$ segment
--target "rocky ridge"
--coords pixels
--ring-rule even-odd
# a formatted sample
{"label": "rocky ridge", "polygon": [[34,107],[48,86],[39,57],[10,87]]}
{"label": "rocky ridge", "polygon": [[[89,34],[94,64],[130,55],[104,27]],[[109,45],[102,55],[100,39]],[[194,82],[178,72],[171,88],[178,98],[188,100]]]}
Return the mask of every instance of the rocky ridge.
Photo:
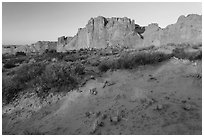
{"label": "rocky ridge", "polygon": [[152,23],[147,26],[141,26],[135,23],[135,20],[132,20],[126,17],[120,18],[117,17],[107,18],[100,16],[90,19],[87,24],[84,28],[79,28],[77,34],[72,37],[64,37],[66,36],[59,37],[57,42],[47,41],[39,41],[33,44],[29,45],[22,45],[16,46],[18,45],[3,46],[2,53],[15,54],[16,52],[33,53],[39,53],[41,54],[45,52],[45,50],[55,50],[58,52],[65,52],[69,50],[85,48],[95,48],[118,47],[127,47],[133,49],[144,47],[152,46],[152,45],[156,46],[160,46],[165,45],[171,43],[175,44],[179,44],[186,43],[194,45],[202,43],[202,15],[190,14],[186,16],[180,16],[175,24],[171,24],[164,28],[160,28],[157,23]]}
{"label": "rocky ridge", "polygon": [[100,16],[90,19],[85,27],[79,29],[77,34],[73,37],[59,37],[58,39],[57,52],[64,52],[68,50],[84,48],[105,48],[109,46],[127,47],[132,48],[146,47],[151,45],[158,46],[164,45],[170,43],[179,44],[183,43],[196,44],[200,44],[202,41],[202,15],[190,14],[186,16],[180,16],[175,24],[171,24],[164,28],[160,28],[156,23],[149,24],[148,26],[141,26],[135,23],[135,21],[126,17],[122,18],[111,17],[113,18],[107,18]]}

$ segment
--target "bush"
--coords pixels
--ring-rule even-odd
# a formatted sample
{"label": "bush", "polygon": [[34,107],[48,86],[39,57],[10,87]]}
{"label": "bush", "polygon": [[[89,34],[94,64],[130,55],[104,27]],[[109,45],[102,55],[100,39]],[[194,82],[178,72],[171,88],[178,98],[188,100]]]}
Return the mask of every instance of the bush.
{"label": "bush", "polygon": [[20,64],[24,61],[28,59],[29,58],[24,57],[26,56],[20,56],[22,57],[18,57],[6,59],[1,62],[5,64],[4,67],[9,69],[10,68],[16,67],[16,64]]}
{"label": "bush", "polygon": [[81,75],[85,74],[85,67],[82,65],[81,64],[77,64],[74,69],[75,73],[76,74]]}
{"label": "bush", "polygon": [[153,64],[156,63],[161,62],[165,60],[170,58],[170,56],[159,52],[149,52],[151,53],[144,52],[140,52],[136,54],[135,53],[133,54],[128,54],[124,56],[123,56],[120,58],[119,59],[116,66],[117,66],[117,68],[127,69],[131,69],[138,66],[139,65]]}
{"label": "bush", "polygon": [[3,67],[7,69],[13,68],[17,66],[11,62],[7,62],[6,65],[5,63]]}
{"label": "bush", "polygon": [[2,77],[2,101],[7,104],[8,103],[12,101],[17,96],[20,91],[18,83],[14,82],[11,78],[6,78]]}
{"label": "bush", "polygon": [[89,63],[92,65],[90,66],[94,66],[95,67],[100,65],[100,60],[95,58],[95,59],[90,60]]}
{"label": "bush", "polygon": [[18,56],[26,56],[26,53],[22,52],[16,52],[15,55]]}
{"label": "bush", "polygon": [[[77,84],[78,84],[76,79],[76,75],[72,74],[70,68],[66,64],[58,63],[54,63],[47,65],[44,72],[43,73],[35,82],[34,85],[37,85],[41,87],[42,89],[43,90],[38,93],[40,96],[47,93],[51,88],[58,88],[58,92],[59,91],[62,89],[67,87],[67,88],[71,89],[75,88]],[[43,93],[44,92],[46,93]]]}
{"label": "bush", "polygon": [[68,61],[73,62],[79,59],[79,55],[75,54],[70,54],[64,57],[64,59],[65,61],[70,62]]}
{"label": "bush", "polygon": [[41,75],[43,72],[45,68],[46,64],[40,63],[34,63],[32,64],[27,64],[22,66],[16,71],[14,79],[16,81],[19,83],[24,87],[27,83],[28,82]]}
{"label": "bush", "polygon": [[17,55],[19,56],[11,56],[7,58],[4,58],[2,62],[3,63],[5,64],[4,67],[9,69],[10,68],[16,67],[16,64],[20,64],[29,59],[27,58],[29,57],[23,56]]}
{"label": "bush", "polygon": [[156,63],[161,62],[170,58],[171,58],[171,55],[164,54],[159,52],[140,52],[138,53],[134,53],[132,54],[128,53],[124,54],[118,59],[111,62],[106,61],[101,63],[99,66],[99,70],[103,72],[108,70],[109,69],[131,69],[136,67],[140,65],[152,64]]}
{"label": "bush", "polygon": [[105,72],[111,68],[111,66],[107,61],[105,62],[106,61],[102,62],[101,63],[98,67],[98,68],[101,72]]}
{"label": "bush", "polygon": [[176,48],[172,51],[174,52],[172,53],[174,57],[181,59],[197,60],[201,60],[202,58],[202,51],[192,52],[186,52],[185,53],[184,48]]}
{"label": "bush", "polygon": [[202,44],[197,44],[192,46],[193,49],[197,49],[202,48]]}
{"label": "bush", "polygon": [[69,66],[66,62],[60,62],[47,64],[38,62],[39,63],[28,64],[20,66],[17,70],[14,71],[14,75],[8,80],[4,78],[3,81],[3,87],[2,85],[3,93],[3,98],[7,103],[13,100],[19,93],[23,91],[28,91],[25,89],[29,88],[33,88],[37,93],[39,97],[45,97],[49,91],[53,88],[55,88],[59,90],[53,92],[61,92],[65,91],[70,90],[77,87],[78,83],[78,82],[83,78],[78,76],[81,75],[85,73],[84,69],[86,69],[80,64],[79,64],[74,67]]}
{"label": "bush", "polygon": [[57,51],[53,49],[47,49],[43,52],[45,53],[49,53],[54,54],[52,53],[57,53]]}

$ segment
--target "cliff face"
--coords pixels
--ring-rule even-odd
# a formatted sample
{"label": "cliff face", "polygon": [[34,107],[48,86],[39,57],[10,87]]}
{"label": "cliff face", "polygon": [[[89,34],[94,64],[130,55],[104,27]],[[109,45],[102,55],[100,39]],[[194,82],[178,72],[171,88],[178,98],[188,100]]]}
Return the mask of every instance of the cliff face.
{"label": "cliff face", "polygon": [[138,34],[144,32],[144,28],[143,28],[138,25],[134,23],[134,20],[131,20],[125,17],[126,18],[105,18],[100,16],[96,18],[91,18],[85,28],[83,28],[79,29],[77,34],[68,42],[65,44],[64,42],[60,42],[61,38],[66,40],[65,36],[58,39],[58,46],[60,45],[61,52],[62,51],[64,51],[72,49],[89,48],[95,47],[96,48],[104,48],[108,46],[124,46],[128,45],[130,47],[134,47],[136,43],[137,44],[141,44],[142,40],[140,35]]}
{"label": "cliff face", "polygon": [[187,16],[180,16],[175,24],[169,25],[165,28],[160,28],[157,23],[153,23],[147,26],[142,27],[135,23],[135,21],[130,19],[126,17],[122,18],[106,18],[101,16],[94,18],[90,19],[87,24],[84,28],[79,28],[77,34],[73,37],[67,37],[63,36],[58,38],[58,42],[40,41],[30,45],[25,45],[5,47],[2,48],[2,53],[14,54],[17,52],[34,53],[38,53],[42,54],[46,50],[56,50],[59,52],[65,52],[68,50],[84,48],[105,48],[109,46],[125,47],[134,48],[145,47],[153,45],[158,46],[164,45],[170,43],[178,44],[183,43],[198,44],[202,43],[202,15],[191,14]]}
{"label": "cliff face", "polygon": [[143,35],[144,36],[144,40],[143,44],[146,45],[151,44],[157,46],[158,46],[170,43],[176,43],[174,44],[181,43],[189,43],[194,44],[201,43],[202,41],[202,16],[193,14],[186,16],[180,16],[175,24],[169,25],[166,28],[162,29],[157,25],[159,24],[151,24],[144,28],[146,30]]}
{"label": "cliff face", "polygon": [[202,42],[202,17],[203,16],[199,15],[192,14],[187,16],[180,16],[178,20],[175,24],[170,25],[163,29],[158,26],[158,24],[151,24],[147,26],[142,27],[135,23],[135,21],[125,17],[123,18],[107,18],[100,16],[95,18],[91,18],[88,23],[84,28],[79,29],[77,34],[73,38],[69,38],[63,37],[58,38],[58,47],[56,51],[61,52],[72,49],[76,49],[92,47],[97,48],[104,48],[108,46],[115,46],[124,47],[122,46],[133,48],[143,47],[153,45],[158,46],[169,43],[192,43],[194,44]]}

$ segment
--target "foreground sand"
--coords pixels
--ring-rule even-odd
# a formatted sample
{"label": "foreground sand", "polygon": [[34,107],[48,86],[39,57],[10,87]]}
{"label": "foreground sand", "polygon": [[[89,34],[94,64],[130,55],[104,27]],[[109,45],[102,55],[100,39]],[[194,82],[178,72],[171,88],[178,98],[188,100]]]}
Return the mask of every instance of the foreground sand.
{"label": "foreground sand", "polygon": [[[56,103],[47,106],[32,114],[31,118],[23,118],[20,121],[17,116],[13,114],[3,116],[3,134],[202,134],[202,87],[201,68],[202,65],[200,61],[195,63],[185,60],[172,59],[158,65],[152,66],[142,66],[134,70],[120,70],[107,72],[102,76],[92,80],[89,80],[84,86],[79,89],[69,93]],[[92,94],[89,91],[95,87],[97,91]]]}

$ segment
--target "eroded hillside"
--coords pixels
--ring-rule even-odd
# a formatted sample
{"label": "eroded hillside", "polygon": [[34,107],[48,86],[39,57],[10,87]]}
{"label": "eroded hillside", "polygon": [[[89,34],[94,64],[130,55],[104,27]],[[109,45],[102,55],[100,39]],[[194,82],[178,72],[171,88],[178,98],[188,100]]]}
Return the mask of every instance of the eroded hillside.
{"label": "eroded hillside", "polygon": [[74,50],[63,53],[47,52],[40,55],[26,55],[22,54],[16,55],[3,55],[3,62],[2,89],[3,100],[2,133],[5,134],[201,134],[202,128],[202,45],[180,44],[182,45],[171,44],[160,47],[153,46],[146,48],[142,48],[135,50],[131,49],[110,47],[105,49],[88,49]]}

